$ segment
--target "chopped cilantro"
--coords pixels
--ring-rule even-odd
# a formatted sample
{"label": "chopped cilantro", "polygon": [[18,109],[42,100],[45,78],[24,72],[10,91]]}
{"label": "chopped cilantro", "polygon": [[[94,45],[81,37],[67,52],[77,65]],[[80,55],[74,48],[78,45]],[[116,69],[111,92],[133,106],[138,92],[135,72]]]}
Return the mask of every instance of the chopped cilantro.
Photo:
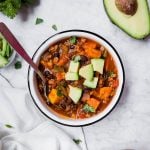
{"label": "chopped cilantro", "polygon": [[37,25],[43,23],[45,21],[41,18],[37,18],[35,24]]}
{"label": "chopped cilantro", "polygon": [[19,61],[18,60],[15,64],[15,69],[20,69],[22,66],[21,62]]}
{"label": "chopped cilantro", "polygon": [[72,44],[76,44],[77,40],[76,36],[72,36],[70,39],[70,43]]}
{"label": "chopped cilantro", "polygon": [[52,25],[52,28],[56,31],[57,31],[57,27],[54,23],[54,25]]}
{"label": "chopped cilantro", "polygon": [[54,65],[54,72],[63,72],[64,70],[64,68],[56,65]]}
{"label": "chopped cilantro", "polygon": [[61,97],[63,95],[61,89],[59,87],[57,90],[57,96]]}
{"label": "chopped cilantro", "polygon": [[81,143],[82,141],[79,139],[73,139],[73,140],[77,145]]}
{"label": "chopped cilantro", "polygon": [[8,124],[6,124],[4,125],[8,128],[12,128],[14,127]]}
{"label": "chopped cilantro", "polygon": [[108,73],[108,77],[110,77],[115,78],[116,76],[116,74],[112,71],[108,71],[110,72],[106,72]]}
{"label": "chopped cilantro", "polygon": [[85,104],[83,108],[84,111],[88,113],[89,112],[90,112],[94,113],[95,111],[95,109],[87,104]]}

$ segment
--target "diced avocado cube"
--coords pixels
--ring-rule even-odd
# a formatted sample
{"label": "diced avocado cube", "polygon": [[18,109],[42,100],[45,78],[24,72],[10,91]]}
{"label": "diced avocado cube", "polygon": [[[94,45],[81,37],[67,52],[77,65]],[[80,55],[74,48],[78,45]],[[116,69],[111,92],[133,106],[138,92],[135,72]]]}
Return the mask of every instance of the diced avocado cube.
{"label": "diced avocado cube", "polygon": [[68,72],[73,72],[77,73],[79,68],[79,64],[80,66],[79,62],[71,61],[70,62],[69,68]]}
{"label": "diced avocado cube", "polygon": [[94,71],[96,71],[102,74],[103,74],[104,64],[105,60],[104,62],[104,59],[91,59],[91,62],[93,66]]}
{"label": "diced avocado cube", "polygon": [[80,79],[79,78],[79,77],[78,73],[71,72],[67,72],[65,75],[65,79],[68,80],[72,81]]}
{"label": "diced avocado cube", "polygon": [[73,57],[73,59],[75,62],[79,62],[81,60],[81,56],[79,55],[77,55]]}
{"label": "diced avocado cube", "polygon": [[0,68],[5,66],[8,62],[8,60],[4,57],[0,55]]}
{"label": "diced avocado cube", "polygon": [[86,79],[90,81],[91,80],[93,80],[94,70],[93,69],[93,65],[91,64],[84,66],[79,70],[79,75]]}
{"label": "diced avocado cube", "polygon": [[69,91],[69,96],[73,101],[76,105],[80,99],[82,95],[82,89],[75,87],[69,86],[70,90]]}
{"label": "diced avocado cube", "polygon": [[98,81],[98,77],[93,77],[95,78],[91,81],[87,80],[84,81],[83,85],[88,87],[91,88],[96,88]]}

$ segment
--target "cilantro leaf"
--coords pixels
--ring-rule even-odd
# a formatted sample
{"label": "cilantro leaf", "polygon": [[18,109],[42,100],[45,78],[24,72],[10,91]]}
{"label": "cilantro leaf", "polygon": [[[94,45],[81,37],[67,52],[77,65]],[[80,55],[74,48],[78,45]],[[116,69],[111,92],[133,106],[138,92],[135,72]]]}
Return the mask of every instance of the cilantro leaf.
{"label": "cilantro leaf", "polygon": [[61,89],[59,87],[57,90],[57,96],[61,97],[63,95]]}
{"label": "cilantro leaf", "polygon": [[85,104],[83,108],[84,111],[88,113],[89,112],[90,112],[94,113],[95,111],[95,109],[91,106],[90,106],[87,104]]}
{"label": "cilantro leaf", "polygon": [[56,65],[54,67],[54,72],[63,72],[64,70],[64,68]]}
{"label": "cilantro leaf", "polygon": [[37,18],[35,24],[37,25],[43,23],[45,21],[41,18]]}
{"label": "cilantro leaf", "polygon": [[73,139],[73,140],[77,145],[81,143],[83,141],[79,139]]}
{"label": "cilantro leaf", "polygon": [[22,66],[21,62],[19,61],[18,60],[15,64],[15,69],[20,69]]}
{"label": "cilantro leaf", "polygon": [[12,128],[14,127],[8,124],[6,124],[4,125],[8,128]]}
{"label": "cilantro leaf", "polygon": [[56,31],[57,31],[57,27],[54,23],[54,25],[52,25],[52,28]]}
{"label": "cilantro leaf", "polygon": [[70,43],[72,44],[76,44],[77,40],[76,36],[72,36],[70,39]]}
{"label": "cilantro leaf", "polygon": [[109,78],[110,77],[115,78],[117,76],[113,71],[108,71],[107,73]]}

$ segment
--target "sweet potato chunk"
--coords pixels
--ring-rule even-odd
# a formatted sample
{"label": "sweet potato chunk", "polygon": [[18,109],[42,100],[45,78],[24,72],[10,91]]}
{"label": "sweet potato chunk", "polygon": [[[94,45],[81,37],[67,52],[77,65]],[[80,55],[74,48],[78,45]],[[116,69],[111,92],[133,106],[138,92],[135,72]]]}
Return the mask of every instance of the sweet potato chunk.
{"label": "sweet potato chunk", "polygon": [[49,99],[52,104],[56,104],[62,99],[58,96],[57,95],[57,90],[56,89],[52,89],[48,96]]}
{"label": "sweet potato chunk", "polygon": [[97,44],[95,42],[89,41],[87,42],[83,45],[83,49],[84,48],[86,55],[87,53],[87,57],[88,56],[91,58],[99,58],[101,55],[101,51],[96,49]]}
{"label": "sweet potato chunk", "polygon": [[91,58],[100,58],[101,54],[101,51],[100,50],[92,49],[85,49],[86,54]]}
{"label": "sweet potato chunk", "polygon": [[99,95],[100,99],[106,100],[107,101],[109,97],[110,97],[113,90],[113,88],[111,87],[102,87],[104,88],[100,88]]}
{"label": "sweet potato chunk", "polygon": [[69,58],[67,56],[63,55],[64,56],[60,56],[62,57],[60,58],[58,63],[57,64],[58,66],[62,66],[66,64],[67,63]]}
{"label": "sweet potato chunk", "polygon": [[87,41],[89,42],[84,43],[83,48],[86,49],[95,49],[97,45],[96,42],[91,41]]}
{"label": "sweet potato chunk", "polygon": [[57,82],[58,81],[60,81],[64,79],[65,77],[65,72],[60,72],[56,73]]}
{"label": "sweet potato chunk", "polygon": [[87,100],[87,104],[92,107],[96,110],[98,107],[100,103],[100,101],[94,98],[91,98]]}

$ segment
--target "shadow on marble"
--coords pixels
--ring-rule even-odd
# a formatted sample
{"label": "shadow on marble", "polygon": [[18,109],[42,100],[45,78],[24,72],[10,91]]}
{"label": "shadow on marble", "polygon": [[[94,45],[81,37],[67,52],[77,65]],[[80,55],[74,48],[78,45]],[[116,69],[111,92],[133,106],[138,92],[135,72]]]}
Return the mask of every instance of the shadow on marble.
{"label": "shadow on marble", "polygon": [[23,6],[18,15],[21,19],[21,20],[25,22],[26,21],[28,20],[29,15],[33,14],[35,9],[36,9],[36,7],[40,5],[40,0],[35,0],[34,4],[27,6]]}
{"label": "shadow on marble", "polygon": [[118,104],[119,105],[124,105],[126,103],[126,99],[128,99],[128,97],[130,90],[129,91],[130,87],[127,79],[125,82],[125,83],[123,92]]}
{"label": "shadow on marble", "polygon": [[150,41],[150,35],[143,40],[147,42]]}

